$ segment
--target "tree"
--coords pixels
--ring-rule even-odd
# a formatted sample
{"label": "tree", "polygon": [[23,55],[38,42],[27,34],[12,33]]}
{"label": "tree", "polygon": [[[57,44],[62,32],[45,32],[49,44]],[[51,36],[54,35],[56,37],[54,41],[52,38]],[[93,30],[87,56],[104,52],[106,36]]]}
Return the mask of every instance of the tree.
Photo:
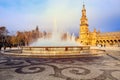
{"label": "tree", "polygon": [[11,44],[14,46],[18,45],[17,44],[17,37],[16,36],[12,36],[10,40]]}
{"label": "tree", "polygon": [[8,31],[5,26],[1,26],[3,27],[0,27],[0,48],[4,47],[5,50],[6,47],[6,38]]}

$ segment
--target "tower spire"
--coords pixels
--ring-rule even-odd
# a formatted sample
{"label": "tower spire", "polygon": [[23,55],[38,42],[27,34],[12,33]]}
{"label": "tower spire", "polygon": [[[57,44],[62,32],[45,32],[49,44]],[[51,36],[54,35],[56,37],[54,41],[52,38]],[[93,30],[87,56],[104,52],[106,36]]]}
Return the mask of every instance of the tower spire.
{"label": "tower spire", "polygon": [[83,1],[83,9],[85,9],[85,4],[84,0]]}
{"label": "tower spire", "polygon": [[83,2],[83,6],[81,19],[81,25],[88,25],[88,21],[86,16],[86,12],[85,5]]}
{"label": "tower spire", "polygon": [[89,40],[88,36],[89,32],[89,26],[88,28],[89,24],[88,26],[88,20],[86,15],[86,11],[84,2],[83,2],[82,15],[80,21],[80,29],[79,36],[80,42],[84,45],[85,45],[89,44]]}

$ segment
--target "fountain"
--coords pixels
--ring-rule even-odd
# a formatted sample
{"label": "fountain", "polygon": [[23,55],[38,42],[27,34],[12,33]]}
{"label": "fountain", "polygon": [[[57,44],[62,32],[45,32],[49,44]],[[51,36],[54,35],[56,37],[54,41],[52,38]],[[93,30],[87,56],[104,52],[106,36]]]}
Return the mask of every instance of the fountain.
{"label": "fountain", "polygon": [[32,43],[32,44],[29,45],[31,46],[23,47],[22,52],[22,53],[26,53],[27,55],[27,53],[31,55],[35,55],[46,56],[57,56],[64,55],[62,56],[69,55],[79,55],[81,51],[85,50],[85,51],[90,49],[90,47],[88,46],[83,46],[78,43],[75,41],[75,37],[73,33],[72,36],[68,33],[67,34],[67,38],[66,40],[62,40],[61,38],[62,34],[61,36],[62,33],[58,31],[56,24],[56,20],[55,18],[55,22],[51,38],[47,39],[45,38],[41,38],[37,40],[38,41]]}

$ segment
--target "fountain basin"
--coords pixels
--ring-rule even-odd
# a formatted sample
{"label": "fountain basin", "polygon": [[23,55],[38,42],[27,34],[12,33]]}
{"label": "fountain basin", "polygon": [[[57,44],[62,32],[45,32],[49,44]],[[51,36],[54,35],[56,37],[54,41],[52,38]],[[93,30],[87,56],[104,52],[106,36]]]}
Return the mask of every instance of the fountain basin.
{"label": "fountain basin", "polygon": [[63,46],[59,47],[55,46],[57,47],[24,47],[21,49],[6,50],[5,53],[3,53],[4,56],[19,57],[19,58],[23,57],[28,58],[71,58],[86,57],[98,57],[103,55],[107,53],[106,52],[105,50],[94,49],[90,49],[90,47],[88,46]]}
{"label": "fountain basin", "polygon": [[56,46],[50,47],[52,46],[48,47],[49,46],[45,47],[47,46],[43,47],[23,47],[22,52],[23,53],[29,53],[33,54],[46,55],[61,55],[65,54],[63,55],[72,54],[80,54],[81,51],[86,51],[90,49],[90,46]]}

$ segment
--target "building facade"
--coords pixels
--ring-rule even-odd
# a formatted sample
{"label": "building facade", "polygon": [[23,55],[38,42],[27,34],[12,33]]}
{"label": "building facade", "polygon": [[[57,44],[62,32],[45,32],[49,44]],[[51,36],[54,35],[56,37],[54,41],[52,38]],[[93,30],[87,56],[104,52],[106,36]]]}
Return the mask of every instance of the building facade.
{"label": "building facade", "polygon": [[79,42],[83,45],[86,45],[99,46],[97,45],[101,46],[105,46],[103,47],[108,46],[120,46],[120,32],[110,32],[102,33],[99,31],[98,31],[95,29],[92,31],[89,30],[89,26],[88,21],[86,14],[85,4],[84,6],[83,4],[82,15],[80,21],[80,25],[79,38],[76,40]]}

